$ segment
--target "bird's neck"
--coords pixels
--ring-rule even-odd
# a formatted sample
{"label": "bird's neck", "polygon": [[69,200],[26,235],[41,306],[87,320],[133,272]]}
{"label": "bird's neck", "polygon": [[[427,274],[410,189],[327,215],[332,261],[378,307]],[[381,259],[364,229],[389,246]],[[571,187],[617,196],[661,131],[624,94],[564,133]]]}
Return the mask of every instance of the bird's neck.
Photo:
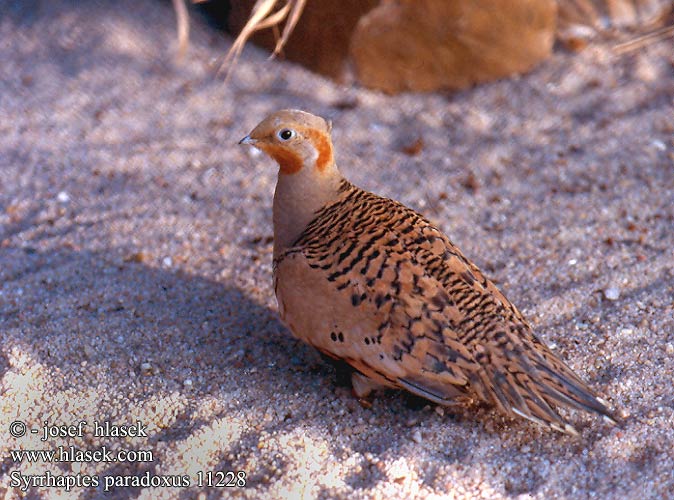
{"label": "bird's neck", "polygon": [[279,172],[274,198],[273,209],[274,241],[274,258],[289,248],[314,218],[317,212],[327,204],[335,200],[339,195],[339,188],[343,177],[333,162],[329,167],[319,171],[315,168],[304,168],[293,174],[286,174]]}

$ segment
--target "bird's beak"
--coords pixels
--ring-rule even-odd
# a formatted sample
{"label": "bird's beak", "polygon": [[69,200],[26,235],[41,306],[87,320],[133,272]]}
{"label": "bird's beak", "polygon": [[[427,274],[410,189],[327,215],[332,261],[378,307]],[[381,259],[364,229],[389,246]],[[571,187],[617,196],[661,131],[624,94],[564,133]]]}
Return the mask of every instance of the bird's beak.
{"label": "bird's beak", "polygon": [[250,137],[252,136],[248,135],[239,141],[239,144],[253,145],[254,146],[257,142],[257,140]]}

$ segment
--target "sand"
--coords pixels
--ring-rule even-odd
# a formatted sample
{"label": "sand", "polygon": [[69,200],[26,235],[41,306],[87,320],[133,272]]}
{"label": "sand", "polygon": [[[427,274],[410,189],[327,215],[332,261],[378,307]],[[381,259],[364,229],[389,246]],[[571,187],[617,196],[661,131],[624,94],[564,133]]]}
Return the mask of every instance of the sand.
{"label": "sand", "polygon": [[[287,62],[268,62],[260,49],[247,47],[228,86],[215,73],[232,40],[193,14],[191,43],[185,61],[175,62],[175,18],[169,2],[4,2],[0,21],[0,441],[2,448],[0,487],[6,498],[640,498],[674,496],[674,55],[672,39],[618,57],[601,40],[577,55],[558,48],[551,59],[529,74],[459,93],[391,96],[334,83]],[[618,428],[592,416],[568,413],[582,435],[576,439],[501,416],[493,408],[441,409],[393,391],[378,395],[370,409],[361,407],[318,353],[293,339],[278,318],[271,283],[271,201],[276,174],[273,162],[236,143],[270,110],[295,106],[333,119],[338,163],[352,182],[404,202],[438,223],[526,314],[538,333],[625,418]],[[100,451],[73,462],[20,461],[10,450],[59,450]],[[23,481],[54,486],[14,488]]]}

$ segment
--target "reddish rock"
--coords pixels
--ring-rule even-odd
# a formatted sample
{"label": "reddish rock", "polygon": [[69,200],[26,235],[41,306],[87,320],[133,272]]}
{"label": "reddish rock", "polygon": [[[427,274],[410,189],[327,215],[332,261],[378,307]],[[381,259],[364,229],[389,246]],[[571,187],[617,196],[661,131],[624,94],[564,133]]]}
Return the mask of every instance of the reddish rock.
{"label": "reddish rock", "polygon": [[361,19],[352,37],[351,51],[359,79],[364,85],[392,92],[408,90],[429,91],[441,88],[457,89],[528,70],[549,55],[553,44],[556,19],[556,2],[552,0],[482,0],[460,1],[432,0],[401,0],[384,2]]}
{"label": "reddish rock", "polygon": [[[283,52],[286,58],[340,81],[346,76],[349,59],[353,61],[358,78],[363,85],[391,92],[408,90],[427,91],[445,88],[457,89],[528,70],[550,54],[554,38],[557,8],[555,0],[344,0],[313,0],[307,2],[303,13]],[[230,26],[237,34],[248,19],[254,0],[231,2]],[[253,36],[253,41],[272,50],[276,41],[272,30],[265,30]]]}

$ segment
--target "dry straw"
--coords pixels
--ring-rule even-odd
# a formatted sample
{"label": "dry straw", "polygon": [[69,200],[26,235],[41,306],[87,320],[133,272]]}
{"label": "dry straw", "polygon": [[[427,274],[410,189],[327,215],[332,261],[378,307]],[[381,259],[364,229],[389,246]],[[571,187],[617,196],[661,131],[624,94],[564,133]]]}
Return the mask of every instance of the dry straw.
{"label": "dry straw", "polygon": [[[252,9],[250,17],[229,50],[218,72],[226,71],[225,81],[229,78],[230,74],[248,39],[257,31],[268,28],[277,28],[280,23],[286,20],[282,33],[279,38],[277,29],[277,42],[271,58],[279,54],[282,50],[300,18],[307,0],[257,0]],[[189,37],[189,20],[185,0],[172,0],[177,17],[179,57],[183,57],[187,48]],[[204,0],[193,0],[195,4]]]}

